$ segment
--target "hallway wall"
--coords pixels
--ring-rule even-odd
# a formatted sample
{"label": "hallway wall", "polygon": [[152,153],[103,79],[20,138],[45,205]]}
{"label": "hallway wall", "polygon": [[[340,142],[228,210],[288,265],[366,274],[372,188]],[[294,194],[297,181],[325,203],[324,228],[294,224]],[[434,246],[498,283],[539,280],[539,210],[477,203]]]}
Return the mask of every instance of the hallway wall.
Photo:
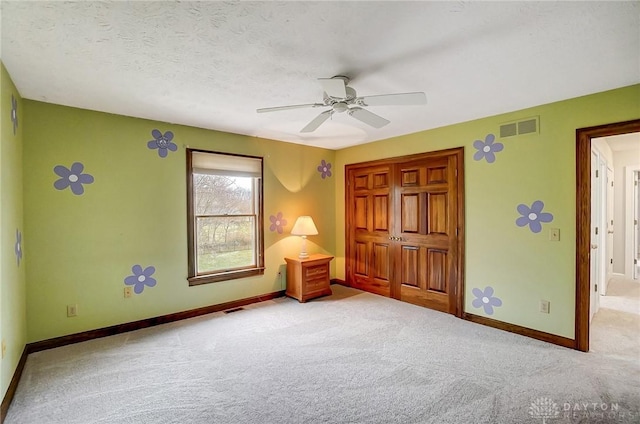
{"label": "hallway wall", "polygon": [[[624,275],[628,270],[625,234],[632,229],[627,227],[625,221],[626,209],[632,206],[627,204],[626,197],[626,167],[631,166],[640,166],[640,145],[639,148],[634,150],[613,151],[614,171],[614,202],[616,206],[614,210],[614,273]],[[630,274],[625,277],[631,278]]]}

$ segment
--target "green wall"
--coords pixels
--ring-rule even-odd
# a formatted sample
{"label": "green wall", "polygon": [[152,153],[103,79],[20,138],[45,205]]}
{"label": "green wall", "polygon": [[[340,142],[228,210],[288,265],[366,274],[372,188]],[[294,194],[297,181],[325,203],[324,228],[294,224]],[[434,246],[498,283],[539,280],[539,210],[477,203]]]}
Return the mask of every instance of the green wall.
{"label": "green wall", "polygon": [[[35,341],[284,290],[283,256],[297,255],[300,239],[289,235],[297,215],[312,214],[320,234],[309,238],[309,253],[331,253],[335,251],[335,186],[331,177],[323,179],[317,169],[322,160],[334,163],[335,151],[90,111],[24,100],[24,116],[29,123],[24,131],[25,244],[29,246],[27,290],[28,342]],[[265,272],[263,276],[189,287],[187,280],[186,191],[186,147],[264,157]],[[53,170],[59,164],[69,169],[74,162],[83,163],[85,172],[95,177],[93,183],[84,185],[84,194],[76,195],[68,188],[59,191],[53,184],[60,178]],[[124,281],[135,264],[154,267],[157,284],[130,298],[124,298]],[[154,129],[173,132],[178,150],[163,158],[146,146]],[[270,230],[270,216],[282,213],[287,222],[282,234]],[[78,317],[67,318],[66,307],[78,304]]]}
{"label": "green wall", "polygon": [[[2,139],[2,311],[2,337],[8,341],[10,361],[3,361],[3,390],[8,383],[24,343],[35,341],[258,295],[284,289],[284,256],[297,254],[300,240],[288,234],[297,216],[308,213],[314,217],[320,234],[309,239],[309,251],[334,254],[331,276],[344,279],[344,164],[465,146],[465,311],[573,339],[575,284],[575,129],[640,117],[640,85],[628,87],[336,151],[65,107],[28,100],[19,101],[20,125],[15,136],[9,118],[6,85],[15,90],[3,68]],[[185,147],[265,157],[265,272],[264,276],[192,287],[187,285]],[[54,187],[57,165],[69,167],[79,161],[94,179],[80,196]],[[158,284],[126,300],[123,295],[124,281],[136,264],[155,267]],[[535,200],[544,202],[543,212],[554,214],[551,222],[543,223],[541,233],[516,225],[519,204],[530,207]],[[540,133],[500,139],[499,124],[535,116],[540,118]],[[153,129],[174,132],[178,150],[163,158],[147,147]],[[476,142],[493,133],[505,149],[495,153],[495,163],[474,159]],[[492,288],[502,303],[489,312],[474,305],[474,289]],[[15,231],[22,226],[22,200],[24,195],[24,242],[29,256],[17,268],[14,253]],[[270,217],[281,211],[288,222],[282,234],[270,230]],[[316,168],[323,159],[332,164],[332,177],[323,179]],[[550,301],[551,314],[538,313],[538,302],[543,299]],[[78,304],[78,317],[67,318],[66,306]],[[549,229],[560,228],[560,241],[549,241]],[[25,337],[24,298],[27,312]]]}
{"label": "green wall", "polygon": [[[27,335],[25,267],[27,262],[26,254],[19,259],[16,254],[17,232],[21,234],[20,252],[24,244],[23,205],[23,130],[24,126],[23,102],[4,66],[0,63],[0,200],[0,337],[6,348],[0,371],[0,386],[3,399],[24,349]],[[17,106],[17,125],[14,129],[12,96]]]}
{"label": "green wall", "polygon": [[[640,118],[640,85],[619,89],[413,134],[341,150],[336,153],[336,169],[343,169],[346,164],[463,146],[465,150],[465,223],[466,228],[465,275],[465,311],[471,313],[570,338],[574,337],[575,289],[576,182],[575,175],[575,131],[579,128]],[[344,278],[344,171],[336,176],[337,278]],[[515,222],[521,215],[516,208],[521,204],[531,207],[537,199],[545,203],[542,211],[554,215],[551,222],[542,224],[542,232],[534,233],[527,227],[518,227]],[[499,125],[535,116],[540,118],[540,133],[499,139]],[[492,133],[505,149],[495,154],[495,163],[473,159],[478,150],[474,147],[474,140],[483,140]],[[482,306],[473,307],[474,288],[483,290],[488,286],[494,289],[494,296],[503,302],[487,314]],[[538,313],[539,300],[550,300],[550,314]],[[560,228],[560,241],[549,241],[550,228]]]}

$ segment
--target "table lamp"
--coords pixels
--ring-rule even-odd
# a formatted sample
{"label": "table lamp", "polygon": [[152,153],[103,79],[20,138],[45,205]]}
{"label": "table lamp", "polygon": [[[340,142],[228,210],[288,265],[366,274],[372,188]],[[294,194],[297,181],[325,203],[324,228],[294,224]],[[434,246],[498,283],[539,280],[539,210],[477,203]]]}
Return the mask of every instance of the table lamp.
{"label": "table lamp", "polygon": [[297,218],[297,219],[290,234],[294,235],[301,236],[302,240],[301,251],[299,255],[299,259],[307,259],[309,256],[306,250],[306,237],[309,235],[317,235],[318,233],[317,229],[311,217],[309,216],[301,216]]}

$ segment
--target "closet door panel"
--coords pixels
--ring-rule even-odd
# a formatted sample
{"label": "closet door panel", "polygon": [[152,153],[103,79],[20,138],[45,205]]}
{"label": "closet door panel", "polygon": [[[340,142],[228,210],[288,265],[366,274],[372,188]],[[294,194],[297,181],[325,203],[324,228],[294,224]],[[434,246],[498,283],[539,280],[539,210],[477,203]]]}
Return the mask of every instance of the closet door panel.
{"label": "closet door panel", "polygon": [[390,240],[392,193],[390,189],[391,175],[391,168],[387,166],[347,171],[347,214],[352,220],[347,222],[347,278],[351,286],[386,296],[390,296],[390,283],[392,276],[393,261]]}
{"label": "closet door panel", "polygon": [[[450,247],[456,243],[455,226],[457,221],[455,207],[456,186],[455,164],[448,155],[440,157],[426,157],[420,160],[397,164],[398,183],[395,188],[396,197],[402,200],[396,211],[401,220],[394,221],[403,253],[400,257],[400,266],[402,270],[402,279],[392,281],[392,293],[398,293],[401,300],[442,311],[455,311],[456,299],[452,289],[449,270],[454,256]],[[404,254],[410,249],[416,252],[412,255]]]}

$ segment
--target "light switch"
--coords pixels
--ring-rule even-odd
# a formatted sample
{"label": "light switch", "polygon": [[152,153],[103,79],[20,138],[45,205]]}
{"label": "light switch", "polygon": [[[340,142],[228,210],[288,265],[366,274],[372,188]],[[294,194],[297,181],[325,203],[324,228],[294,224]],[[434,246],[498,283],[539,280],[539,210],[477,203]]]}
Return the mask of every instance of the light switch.
{"label": "light switch", "polygon": [[539,307],[539,311],[542,313],[550,314],[550,302],[546,300],[540,300]]}
{"label": "light switch", "polygon": [[560,239],[560,230],[557,228],[551,228],[549,231],[549,240],[552,241],[559,241]]}

